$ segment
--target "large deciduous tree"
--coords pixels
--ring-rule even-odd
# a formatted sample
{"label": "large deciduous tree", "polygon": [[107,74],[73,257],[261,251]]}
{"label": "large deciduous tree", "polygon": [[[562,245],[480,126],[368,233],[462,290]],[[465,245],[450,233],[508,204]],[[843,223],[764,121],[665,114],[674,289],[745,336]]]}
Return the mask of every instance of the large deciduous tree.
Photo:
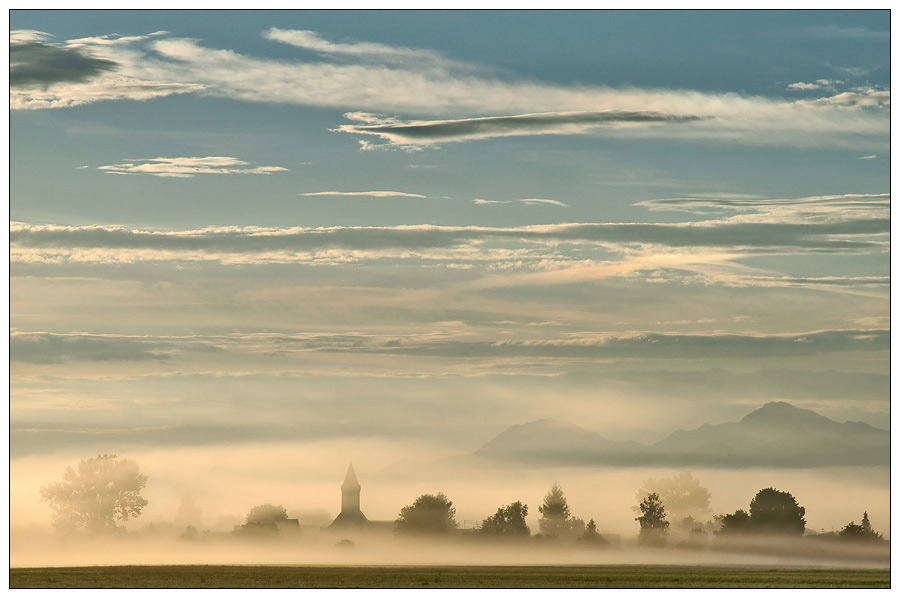
{"label": "large deciduous tree", "polygon": [[528,537],[530,534],[530,530],[525,521],[528,511],[527,505],[523,505],[519,500],[509,505],[499,508],[495,514],[485,519],[482,523],[480,529],[480,534],[508,537]]}
{"label": "large deciduous tree", "polygon": [[456,509],[452,506],[452,502],[441,492],[436,495],[424,494],[417,498],[414,503],[401,509],[399,516],[395,523],[396,529],[401,532],[408,533],[437,534],[444,534],[456,529],[458,525],[455,519]]}
{"label": "large deciduous tree", "polygon": [[749,511],[751,527],[755,533],[767,534],[803,535],[805,528],[805,508],[799,505],[794,497],[788,492],[780,491],[773,488],[766,488],[759,491],[750,503]]}
{"label": "large deciduous tree", "polygon": [[638,500],[652,493],[656,493],[665,506],[668,515],[673,521],[677,522],[689,517],[702,521],[710,515],[710,494],[690,472],[683,472],[670,478],[650,479],[646,480],[636,496]]}
{"label": "large deciduous tree", "polygon": [[132,460],[118,459],[116,455],[103,454],[96,457],[80,461],[76,470],[71,467],[66,468],[62,481],[44,486],[40,490],[42,500],[48,501],[53,512],[53,524],[61,532],[81,531],[106,532],[120,530],[117,521],[125,521],[132,517],[137,517],[149,502],[140,495],[147,482],[147,476],[140,474],[138,465]]}

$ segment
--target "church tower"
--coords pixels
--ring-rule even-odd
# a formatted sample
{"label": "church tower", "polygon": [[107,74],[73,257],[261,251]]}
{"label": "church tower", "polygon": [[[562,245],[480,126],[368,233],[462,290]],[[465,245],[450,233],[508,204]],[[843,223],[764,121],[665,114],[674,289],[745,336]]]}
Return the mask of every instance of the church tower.
{"label": "church tower", "polygon": [[361,487],[357,480],[356,475],[351,462],[341,488],[342,496],[341,506],[342,508],[341,512],[331,525],[330,527],[360,527],[369,524],[368,520],[360,509],[360,493]]}

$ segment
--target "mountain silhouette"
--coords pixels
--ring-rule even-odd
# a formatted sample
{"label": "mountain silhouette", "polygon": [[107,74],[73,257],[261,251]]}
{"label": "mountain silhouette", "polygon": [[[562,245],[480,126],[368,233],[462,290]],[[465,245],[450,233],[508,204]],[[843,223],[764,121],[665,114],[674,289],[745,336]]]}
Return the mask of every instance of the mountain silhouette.
{"label": "mountain silhouette", "polygon": [[647,451],[647,447],[633,441],[621,442],[611,441],[598,434],[575,425],[552,419],[543,419],[520,425],[512,426],[481,447],[474,454],[481,457],[502,460],[523,460],[537,463],[541,462],[554,463],[564,460],[573,464],[581,464],[594,461],[601,455],[618,462],[633,462]]}
{"label": "mountain silhouette", "polygon": [[760,466],[798,468],[844,465],[888,465],[890,458],[890,433],[859,422],[839,423],[810,410],[798,408],[786,402],[771,402],[745,416],[740,421],[714,425],[706,424],[694,430],[679,430],[653,445],[611,441],[596,433],[568,423],[547,419],[511,427],[482,446],[473,454],[486,459],[558,465],[648,465],[734,467]]}

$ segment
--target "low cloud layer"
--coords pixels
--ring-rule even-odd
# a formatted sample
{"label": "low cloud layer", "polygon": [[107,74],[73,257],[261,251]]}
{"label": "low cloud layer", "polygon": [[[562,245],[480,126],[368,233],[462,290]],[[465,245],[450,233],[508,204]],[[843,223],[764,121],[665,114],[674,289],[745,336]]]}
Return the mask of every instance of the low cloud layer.
{"label": "low cloud layer", "polygon": [[171,357],[172,344],[164,341],[108,335],[78,334],[20,333],[12,332],[10,336],[10,360],[39,364],[63,363],[65,361],[122,361],[165,360]]}
{"label": "low cloud layer", "polygon": [[[663,248],[671,248],[667,262],[643,263],[642,268],[671,267],[710,260],[721,262],[747,255],[776,255],[814,253],[862,254],[887,252],[889,245],[889,195],[849,195],[780,200],[689,198],[651,200],[640,204],[653,210],[677,210],[714,216],[706,221],[677,223],[577,223],[515,227],[460,227],[427,225],[380,227],[267,228],[257,227],[212,227],[196,230],[155,232],[111,226],[55,226],[13,222],[10,227],[11,258],[12,262],[69,261],[132,261],[159,260],[270,262],[311,262],[317,259],[347,260],[414,257],[418,259],[495,261],[506,251],[517,252],[520,258],[562,258],[561,244],[591,252],[581,257],[596,258],[611,252],[627,257],[653,254]],[[554,200],[528,199],[525,204],[561,205]]]}
{"label": "low cloud layer", "polygon": [[10,344],[10,360],[34,363],[58,363],[64,361],[111,361],[157,359],[168,359],[172,352],[232,352],[240,354],[311,352],[454,357],[496,359],[525,357],[548,359],[578,359],[590,362],[599,359],[662,359],[731,358],[812,355],[845,351],[885,351],[889,349],[890,331],[882,329],[816,331],[788,334],[732,334],[720,333],[668,334],[654,333],[624,334],[585,334],[578,338],[561,338],[536,341],[496,341],[488,342],[445,339],[437,336],[400,338],[396,335],[324,335],[256,334],[149,338],[118,335],[27,333],[12,333]]}

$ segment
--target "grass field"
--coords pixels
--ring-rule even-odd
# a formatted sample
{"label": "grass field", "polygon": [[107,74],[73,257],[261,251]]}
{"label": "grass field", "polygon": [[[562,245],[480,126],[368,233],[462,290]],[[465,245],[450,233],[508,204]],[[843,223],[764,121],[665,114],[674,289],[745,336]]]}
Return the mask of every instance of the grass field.
{"label": "grass field", "polygon": [[359,567],[230,566],[120,566],[100,567],[10,568],[10,588],[890,588],[890,573],[889,569],[841,569],[815,568],[666,566],[507,566]]}

